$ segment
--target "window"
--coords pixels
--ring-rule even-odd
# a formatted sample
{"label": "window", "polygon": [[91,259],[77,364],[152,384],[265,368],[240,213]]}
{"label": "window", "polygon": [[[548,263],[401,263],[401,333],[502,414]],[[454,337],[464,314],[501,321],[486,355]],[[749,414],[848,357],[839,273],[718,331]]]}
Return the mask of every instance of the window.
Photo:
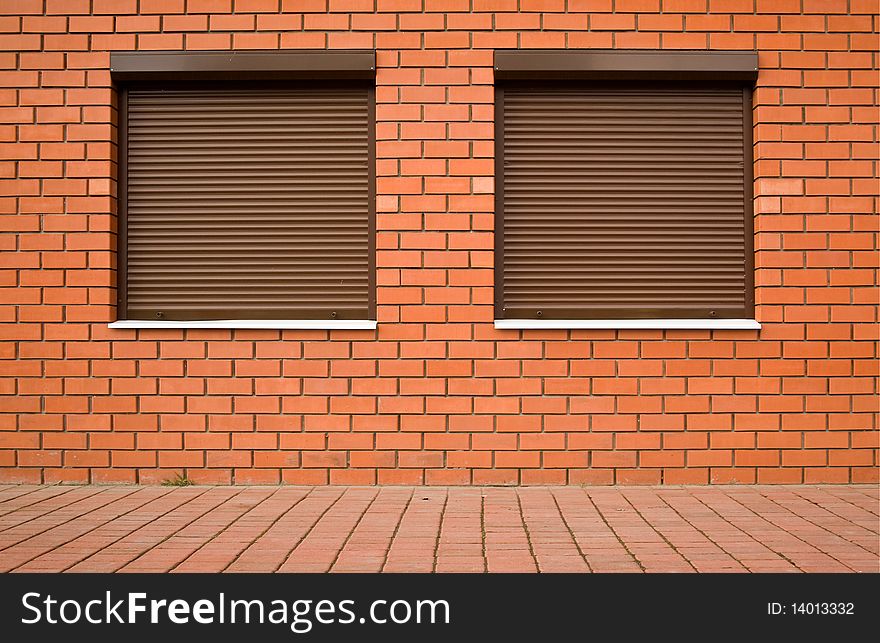
{"label": "window", "polygon": [[753,317],[752,181],[751,86],[757,71],[754,54],[670,52],[521,52],[496,53],[496,157],[497,161],[496,248],[496,320],[671,319],[737,319]]}
{"label": "window", "polygon": [[374,101],[372,52],[225,54],[116,54],[110,64],[120,85],[119,116],[120,140],[119,318],[171,322],[215,320],[310,320],[330,322],[374,319],[374,160],[373,143]]}

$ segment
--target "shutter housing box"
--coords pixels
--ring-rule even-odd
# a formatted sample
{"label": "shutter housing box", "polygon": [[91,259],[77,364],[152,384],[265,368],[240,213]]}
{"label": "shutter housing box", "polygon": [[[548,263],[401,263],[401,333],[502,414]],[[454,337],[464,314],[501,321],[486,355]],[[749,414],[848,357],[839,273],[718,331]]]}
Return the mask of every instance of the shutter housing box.
{"label": "shutter housing box", "polygon": [[354,320],[375,319],[374,273],[375,191],[374,117],[373,52],[222,52],[172,53],[141,52],[111,55],[112,78],[120,83],[119,246],[119,318],[166,321],[273,319]]}
{"label": "shutter housing box", "polygon": [[754,53],[700,52],[557,52],[497,51],[496,64],[496,319],[750,319],[754,314],[752,202],[751,85],[758,71]]}

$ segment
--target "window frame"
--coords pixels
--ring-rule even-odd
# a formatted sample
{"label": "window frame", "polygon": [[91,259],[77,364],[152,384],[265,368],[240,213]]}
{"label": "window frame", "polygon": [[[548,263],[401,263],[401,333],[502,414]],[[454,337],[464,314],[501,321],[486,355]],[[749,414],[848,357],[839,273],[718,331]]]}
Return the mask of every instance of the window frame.
{"label": "window frame", "polygon": [[[494,317],[498,328],[569,328],[662,327],[665,321],[670,328],[683,327],[703,328],[712,326],[754,328],[755,302],[754,183],[753,83],[757,77],[757,55],[752,52],[547,51],[498,50],[495,59],[495,196]],[[504,111],[505,89],[512,88],[583,86],[586,82],[596,87],[723,87],[729,89],[741,86],[743,106],[743,156],[744,294],[742,309],[728,310],[721,314],[712,310],[651,308],[640,311],[613,309],[553,309],[552,315],[546,317],[542,312],[506,308],[504,300],[504,184],[505,170],[504,147]]]}
{"label": "window frame", "polygon": [[[319,328],[370,329],[376,327],[377,312],[376,221],[376,118],[375,51],[352,51],[190,52],[124,52],[111,54],[111,74],[117,99],[116,137],[117,163],[116,300],[116,320],[109,326],[116,328]],[[131,89],[180,87],[209,89],[290,87],[292,82],[308,81],[310,87],[363,88],[367,95],[367,248],[368,260],[366,317],[348,315],[339,319],[296,316],[294,309],[262,318],[235,316],[203,318],[186,314],[177,319],[146,319],[128,316],[128,172],[127,161],[128,139],[128,94]]]}

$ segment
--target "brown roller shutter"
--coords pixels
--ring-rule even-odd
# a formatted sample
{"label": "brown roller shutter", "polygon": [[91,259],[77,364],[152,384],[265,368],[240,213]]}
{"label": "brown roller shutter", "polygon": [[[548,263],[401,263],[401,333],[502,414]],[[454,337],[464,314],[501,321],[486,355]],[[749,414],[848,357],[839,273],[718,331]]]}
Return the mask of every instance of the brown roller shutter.
{"label": "brown roller shutter", "polygon": [[373,318],[372,275],[372,89],[366,85],[333,85],[295,83],[273,86],[216,85],[211,87],[133,87],[122,93],[123,122],[124,223],[121,258],[125,283],[121,285],[127,319],[199,320],[204,319],[362,319]]}
{"label": "brown roller shutter", "polygon": [[750,90],[737,86],[569,83],[504,85],[497,90],[498,166],[497,318],[734,318],[752,315],[751,142]]}

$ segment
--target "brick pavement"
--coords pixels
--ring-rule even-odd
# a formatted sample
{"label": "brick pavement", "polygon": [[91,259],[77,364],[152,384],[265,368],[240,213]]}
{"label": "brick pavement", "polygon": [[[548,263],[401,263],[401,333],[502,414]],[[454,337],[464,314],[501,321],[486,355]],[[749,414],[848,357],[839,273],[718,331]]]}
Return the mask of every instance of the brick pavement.
{"label": "brick pavement", "polygon": [[548,487],[259,487],[15,486],[0,486],[0,571],[35,572],[330,572],[695,572],[880,572],[878,486]]}

